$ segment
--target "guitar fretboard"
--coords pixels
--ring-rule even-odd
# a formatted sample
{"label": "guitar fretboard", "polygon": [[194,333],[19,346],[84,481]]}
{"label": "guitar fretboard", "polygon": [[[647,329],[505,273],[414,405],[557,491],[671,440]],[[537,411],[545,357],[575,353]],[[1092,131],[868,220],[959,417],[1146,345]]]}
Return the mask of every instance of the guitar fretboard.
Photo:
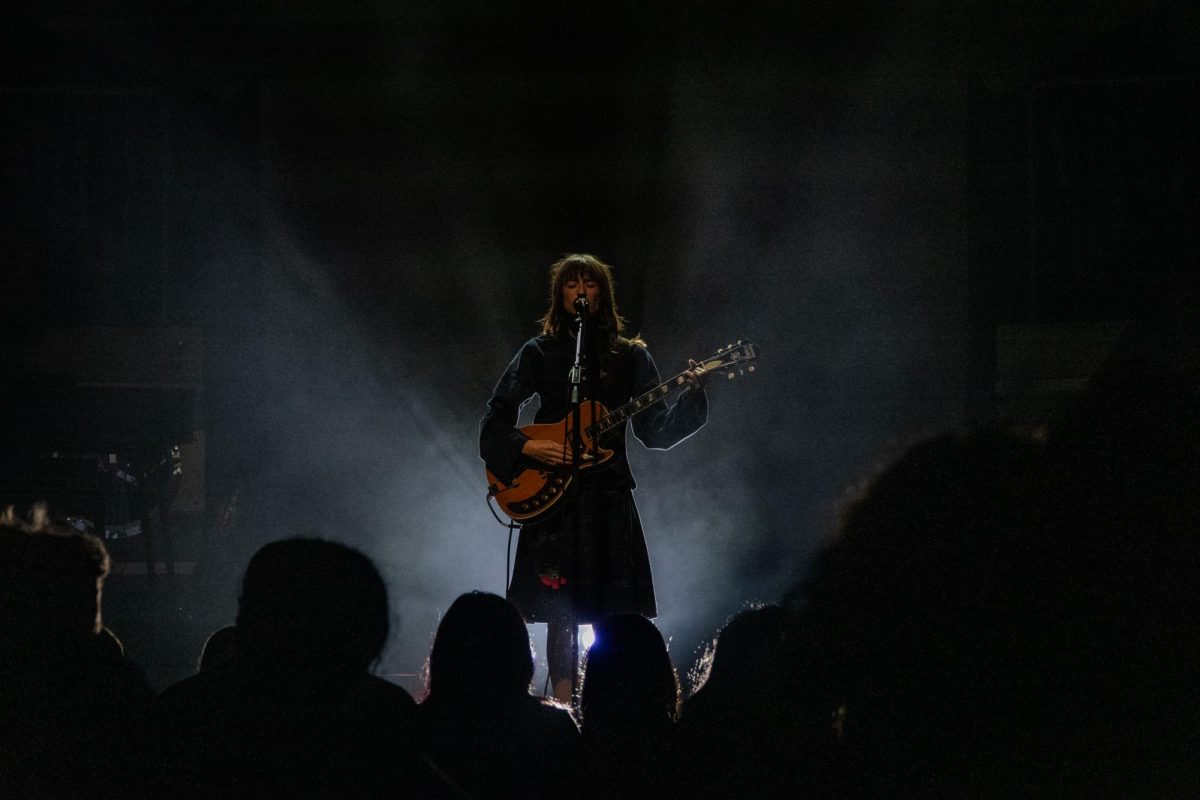
{"label": "guitar fretboard", "polygon": [[672,392],[685,386],[687,382],[685,373],[681,372],[653,389],[635,398],[604,416],[587,428],[586,432],[590,438],[601,437],[623,426],[626,421],[664,399]]}

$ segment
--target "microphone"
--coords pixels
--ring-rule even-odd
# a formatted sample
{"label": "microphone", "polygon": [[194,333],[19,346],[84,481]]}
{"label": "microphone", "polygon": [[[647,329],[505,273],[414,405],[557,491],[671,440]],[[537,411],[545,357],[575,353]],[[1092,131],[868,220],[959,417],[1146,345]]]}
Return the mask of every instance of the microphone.
{"label": "microphone", "polygon": [[578,296],[574,302],[574,308],[577,313],[584,314],[589,310],[589,304],[587,298],[584,296]]}

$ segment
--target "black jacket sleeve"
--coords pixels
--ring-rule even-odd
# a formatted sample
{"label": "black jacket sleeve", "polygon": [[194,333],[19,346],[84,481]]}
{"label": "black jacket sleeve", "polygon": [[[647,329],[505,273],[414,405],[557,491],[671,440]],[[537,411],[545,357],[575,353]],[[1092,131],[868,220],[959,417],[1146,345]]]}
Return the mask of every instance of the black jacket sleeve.
{"label": "black jacket sleeve", "polygon": [[[632,419],[634,435],[647,447],[654,449],[668,449],[693,434],[703,426],[707,420],[708,406],[706,393],[701,389],[697,391],[684,390],[672,405],[661,402]],[[634,357],[634,373],[633,396],[638,396],[658,386],[661,382],[658,370],[651,356],[645,348],[636,346]]]}
{"label": "black jacket sleeve", "polygon": [[480,455],[488,469],[498,478],[507,483],[521,472],[521,449],[527,438],[515,427],[521,406],[534,394],[540,351],[534,340],[530,340],[517,353],[497,383],[480,426]]}

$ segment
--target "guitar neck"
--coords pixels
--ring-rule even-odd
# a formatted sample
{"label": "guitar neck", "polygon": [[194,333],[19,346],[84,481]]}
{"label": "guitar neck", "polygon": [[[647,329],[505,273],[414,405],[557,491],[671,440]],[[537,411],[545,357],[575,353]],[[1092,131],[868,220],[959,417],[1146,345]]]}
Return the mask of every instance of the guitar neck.
{"label": "guitar neck", "polygon": [[613,410],[595,422],[588,430],[588,434],[593,437],[601,437],[620,428],[628,420],[666,398],[671,393],[687,385],[686,371],[679,373],[656,387]]}

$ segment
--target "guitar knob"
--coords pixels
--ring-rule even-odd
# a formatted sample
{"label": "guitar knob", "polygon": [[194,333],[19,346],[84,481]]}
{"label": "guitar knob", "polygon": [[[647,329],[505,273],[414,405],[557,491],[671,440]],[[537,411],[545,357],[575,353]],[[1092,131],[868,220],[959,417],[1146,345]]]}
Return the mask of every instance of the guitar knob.
{"label": "guitar knob", "polygon": [[753,372],[755,371],[755,367],[752,365],[747,368],[749,372]]}
{"label": "guitar knob", "polygon": [[729,379],[734,379],[735,377],[735,373],[731,372],[730,371],[727,375],[728,380]]}

